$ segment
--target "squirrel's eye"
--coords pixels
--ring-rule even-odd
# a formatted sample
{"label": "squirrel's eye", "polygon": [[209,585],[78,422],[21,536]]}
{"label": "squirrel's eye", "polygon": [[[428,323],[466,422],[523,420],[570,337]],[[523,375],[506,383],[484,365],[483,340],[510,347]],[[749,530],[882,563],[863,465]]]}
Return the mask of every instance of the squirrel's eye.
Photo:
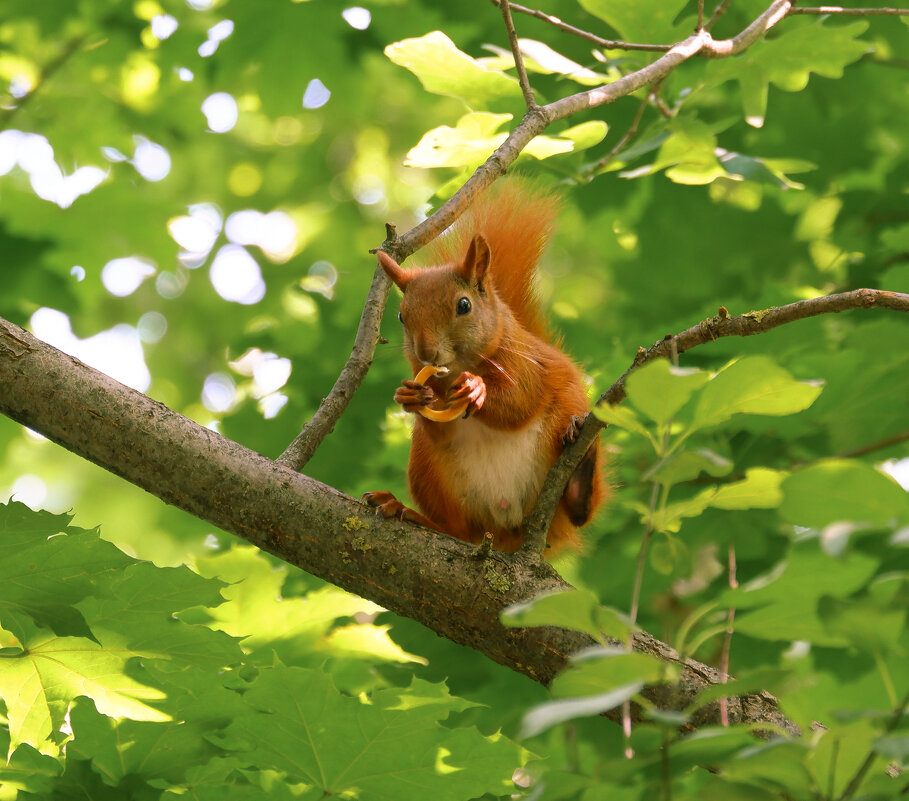
{"label": "squirrel's eye", "polygon": [[456,311],[458,316],[464,315],[470,312],[472,307],[469,298],[465,297],[461,297],[457,302]]}
{"label": "squirrel's eye", "polygon": [[399,311],[397,315],[398,320],[403,324],[403,318],[401,312]]}

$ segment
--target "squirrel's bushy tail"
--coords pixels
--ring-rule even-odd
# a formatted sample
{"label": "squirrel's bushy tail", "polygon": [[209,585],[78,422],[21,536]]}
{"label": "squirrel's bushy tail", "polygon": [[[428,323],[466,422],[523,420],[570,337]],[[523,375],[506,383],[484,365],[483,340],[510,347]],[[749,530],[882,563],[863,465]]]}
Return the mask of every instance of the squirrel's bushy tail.
{"label": "squirrel's bushy tail", "polygon": [[560,204],[560,197],[526,179],[509,177],[495,185],[478,198],[471,207],[450,229],[426,249],[433,264],[450,263],[462,259],[472,238],[480,233],[489,244],[492,256],[490,273],[495,291],[510,308],[521,325],[541,338],[549,339],[549,332],[535,289],[535,270],[553,228]]}

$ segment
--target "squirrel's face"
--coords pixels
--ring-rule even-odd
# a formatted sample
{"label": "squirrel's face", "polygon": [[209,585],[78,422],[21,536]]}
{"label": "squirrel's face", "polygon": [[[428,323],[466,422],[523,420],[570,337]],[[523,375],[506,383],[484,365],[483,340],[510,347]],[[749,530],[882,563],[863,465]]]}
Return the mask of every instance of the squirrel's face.
{"label": "squirrel's face", "polygon": [[429,365],[448,368],[451,380],[465,370],[482,374],[485,358],[498,348],[510,310],[497,297],[493,285],[494,270],[490,270],[491,252],[484,238],[478,234],[471,242],[462,261],[444,266],[404,270],[384,252],[378,252],[379,261],[388,276],[404,293],[399,318],[403,324],[405,352],[414,367]]}
{"label": "squirrel's face", "polygon": [[503,307],[488,281],[480,282],[466,280],[451,266],[425,269],[414,275],[407,285],[401,304],[399,316],[403,327],[405,352],[413,364],[447,367],[454,378],[465,370],[476,372],[481,370],[484,357],[495,350],[501,337]]}

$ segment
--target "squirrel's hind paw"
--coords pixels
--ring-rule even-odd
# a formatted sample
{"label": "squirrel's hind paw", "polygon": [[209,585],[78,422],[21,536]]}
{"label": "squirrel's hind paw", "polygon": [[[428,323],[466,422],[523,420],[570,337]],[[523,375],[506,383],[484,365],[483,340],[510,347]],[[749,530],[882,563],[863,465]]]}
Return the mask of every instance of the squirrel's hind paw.
{"label": "squirrel's hind paw", "polygon": [[560,439],[563,446],[567,446],[576,441],[580,433],[581,428],[586,418],[573,414],[565,431],[561,436]]}
{"label": "squirrel's hind paw", "polygon": [[386,518],[397,517],[403,517],[406,508],[391,492],[385,491],[366,492],[360,499],[371,507],[375,508],[377,512]]}

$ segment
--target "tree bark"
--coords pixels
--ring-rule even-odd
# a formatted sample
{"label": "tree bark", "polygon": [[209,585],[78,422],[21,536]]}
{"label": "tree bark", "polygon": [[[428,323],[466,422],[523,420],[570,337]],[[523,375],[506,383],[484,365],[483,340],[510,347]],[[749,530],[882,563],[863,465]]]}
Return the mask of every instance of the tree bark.
{"label": "tree bark", "polygon": [[[385,521],[357,500],[262,456],[194,422],[35,338],[19,327],[0,318],[0,411],[71,451],[133,483],[165,501],[242,538],[285,561],[423,625],[545,685],[549,683],[573,652],[594,643],[587,635],[553,627],[513,629],[503,626],[498,618],[502,607],[543,593],[570,588],[550,566],[532,554],[484,553],[448,536],[401,521]],[[661,708],[680,708],[690,703],[701,689],[720,681],[719,671],[690,659],[682,663],[675,650],[644,633],[635,636],[635,648],[682,665],[680,687],[651,687],[644,693]],[[730,720],[772,724],[793,730],[768,694],[759,693],[730,702]],[[700,709],[696,724],[719,721],[717,704]]]}

